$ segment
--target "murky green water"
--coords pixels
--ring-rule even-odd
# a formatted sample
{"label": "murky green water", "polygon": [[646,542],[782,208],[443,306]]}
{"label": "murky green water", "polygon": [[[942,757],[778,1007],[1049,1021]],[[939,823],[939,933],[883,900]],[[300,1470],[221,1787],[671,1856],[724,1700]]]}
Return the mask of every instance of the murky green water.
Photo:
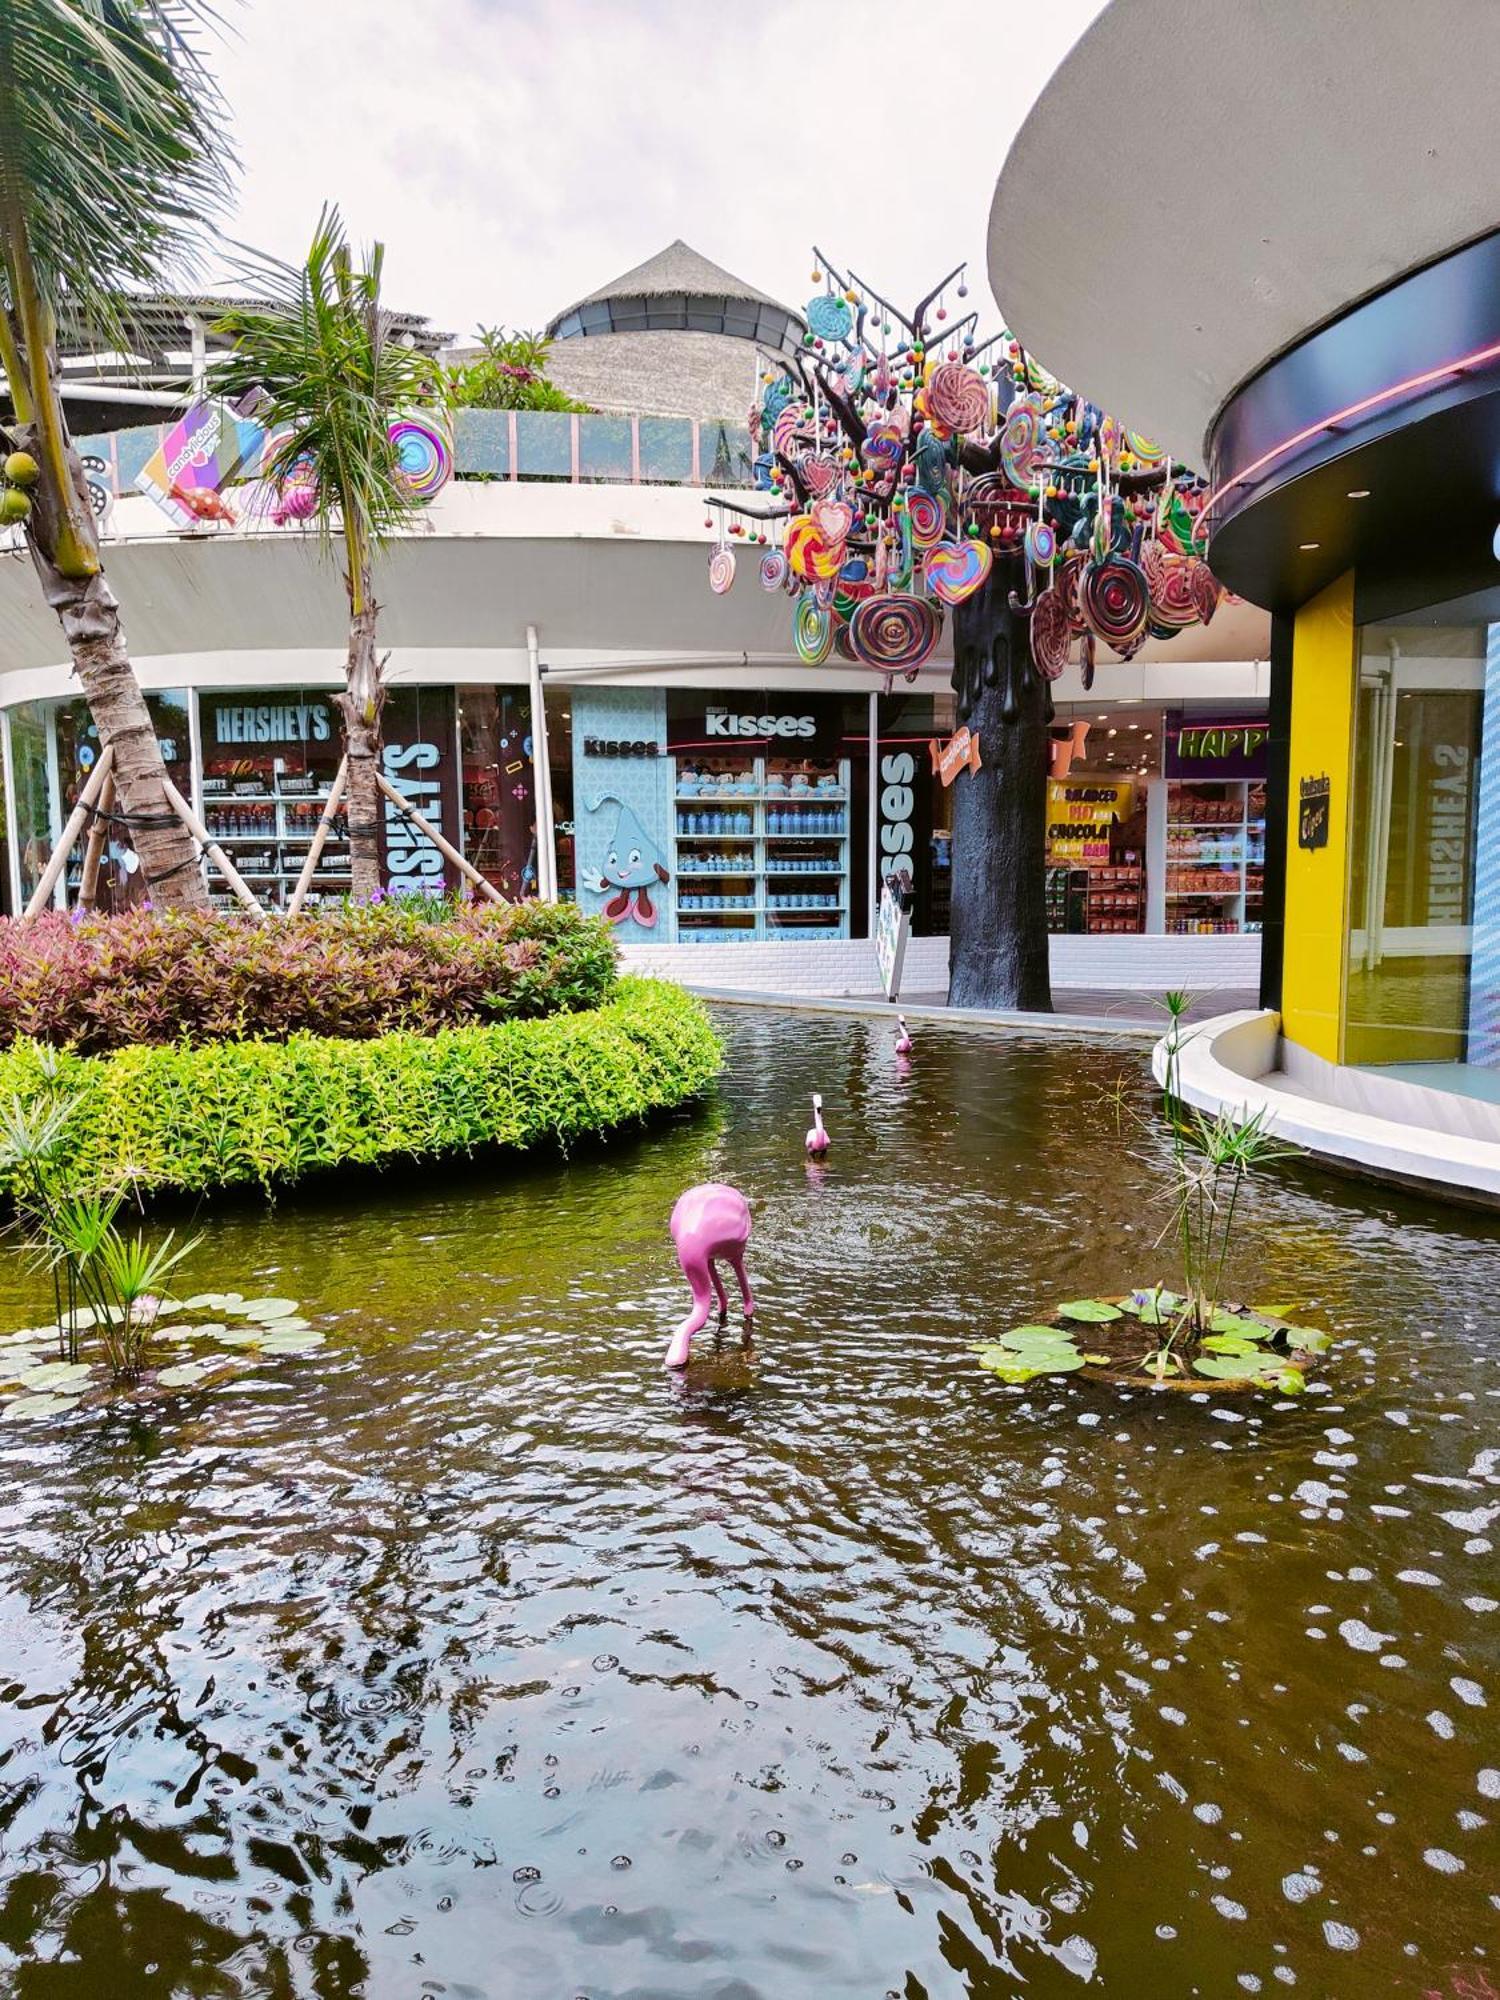
{"label": "murky green water", "polygon": [[[23,1996],[282,1995],[725,2000],[1035,1994],[1412,1996],[1500,1993],[1500,1574],[1500,1258],[1494,1229],[1298,1171],[1251,1201],[1238,1289],[1255,1300],[1295,1300],[1345,1335],[1331,1391],[1284,1410],[1046,1384],[1008,1391],[969,1363],[974,1339],[1064,1297],[1160,1275],[1150,1168],[1120,1145],[1097,1094],[1136,1054],[924,1030],[910,1076],[899,1076],[884,1025],[732,1014],[732,1066],[717,1106],[596,1159],[509,1175],[473,1170],[217,1220],[193,1278],[285,1293],[338,1320],[325,1350],[261,1366],[251,1387],[113,1417],[95,1410],[0,1436],[0,1991]],[[664,1378],[658,1361],[686,1298],[665,1232],[675,1193],[703,1177],[732,1178],[753,1197],[760,1354]],[[836,1149],[812,1179],[800,1146],[810,1090],[823,1090]],[[35,1318],[40,1298],[10,1270],[5,1323]]]}

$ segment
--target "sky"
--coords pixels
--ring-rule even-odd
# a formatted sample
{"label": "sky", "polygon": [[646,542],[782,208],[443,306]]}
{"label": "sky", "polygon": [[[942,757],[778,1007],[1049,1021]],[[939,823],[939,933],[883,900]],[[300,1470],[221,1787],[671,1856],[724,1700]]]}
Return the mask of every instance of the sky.
{"label": "sky", "polygon": [[816,8],[795,0],[220,0],[227,29],[207,51],[224,93],[239,168],[225,234],[288,260],[304,250],[323,200],[337,201],[356,240],[385,242],[387,301],[463,338],[481,324],[533,328],[678,237],[759,289],[797,306],[811,294],[812,244],[906,307],[967,257],[971,300],[995,326],[985,265],[986,224],[994,183],[1011,140],[1049,74],[1104,1],[856,0]]}

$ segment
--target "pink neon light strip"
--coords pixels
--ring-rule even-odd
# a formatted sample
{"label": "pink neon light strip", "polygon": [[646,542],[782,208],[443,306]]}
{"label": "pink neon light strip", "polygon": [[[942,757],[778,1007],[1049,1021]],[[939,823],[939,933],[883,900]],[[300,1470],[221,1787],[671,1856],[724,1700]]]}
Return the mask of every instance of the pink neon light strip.
{"label": "pink neon light strip", "polygon": [[1500,341],[1454,361],[1410,377],[1362,399],[1297,433],[1263,455],[1212,492],[1204,505],[1204,514],[1211,512],[1218,500],[1234,488],[1246,484],[1267,467],[1304,443],[1404,394],[1420,389],[1443,379],[1500,358]]}

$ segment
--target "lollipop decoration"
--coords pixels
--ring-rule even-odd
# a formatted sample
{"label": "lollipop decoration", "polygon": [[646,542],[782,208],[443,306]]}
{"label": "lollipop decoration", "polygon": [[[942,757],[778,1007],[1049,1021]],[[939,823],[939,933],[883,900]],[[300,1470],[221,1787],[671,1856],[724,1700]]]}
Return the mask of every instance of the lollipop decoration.
{"label": "lollipop decoration", "polygon": [[[781,525],[757,565],[762,586],[792,596],[796,651],[809,665],[844,657],[889,674],[912,673],[932,657],[942,635],[945,608],[978,601],[999,582],[1001,605],[1030,623],[1030,660],[1039,679],[1054,680],[1074,654],[1089,685],[1098,643],[1129,657],[1150,636],[1164,639],[1213,615],[1220,591],[1202,559],[1199,521],[1205,487],[1144,434],[1127,428],[1050,377],[1005,332],[980,340],[972,310],[950,323],[947,303],[956,270],[907,316],[818,253],[803,345],[791,356],[767,357],[750,421],[764,506],[715,497],[709,506]],[[710,558],[710,585],[722,594],[733,574],[733,555],[723,539]],[[958,691],[963,702],[1000,683],[969,668]],[[1003,678],[1003,720],[1022,714],[1011,668]]]}
{"label": "lollipop decoration", "polygon": [[429,501],[448,482],[453,470],[452,447],[448,435],[429,417],[407,416],[389,425],[389,437],[397,456],[397,478],[412,499],[421,502]]}
{"label": "lollipop decoration", "polygon": [[711,551],[708,565],[710,589],[717,595],[723,595],[732,588],[736,571],[736,557],[734,551],[726,546],[718,546]]}
{"label": "lollipop decoration", "polygon": [[942,612],[929,600],[910,595],[886,594],[869,598],[857,606],[849,625],[850,642],[856,657],[866,665],[893,672],[909,672],[921,666],[936,648],[943,626]]}

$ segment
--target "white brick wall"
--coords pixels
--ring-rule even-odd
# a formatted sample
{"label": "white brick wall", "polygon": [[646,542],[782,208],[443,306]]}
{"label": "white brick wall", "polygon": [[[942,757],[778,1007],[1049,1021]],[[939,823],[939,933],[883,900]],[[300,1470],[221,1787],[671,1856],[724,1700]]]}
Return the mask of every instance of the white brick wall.
{"label": "white brick wall", "polygon": [[[672,978],[688,985],[736,991],[836,997],[879,994],[880,986],[873,946],[869,940],[816,942],[769,941],[711,945],[671,944],[625,946],[621,955],[627,970]],[[1056,936],[1049,943],[1054,987],[1159,992],[1177,986],[1202,994],[1216,989],[1253,990],[1259,985],[1260,943],[1259,936]],[[910,995],[945,991],[948,977],[948,939],[916,937],[908,941],[902,991]]]}

